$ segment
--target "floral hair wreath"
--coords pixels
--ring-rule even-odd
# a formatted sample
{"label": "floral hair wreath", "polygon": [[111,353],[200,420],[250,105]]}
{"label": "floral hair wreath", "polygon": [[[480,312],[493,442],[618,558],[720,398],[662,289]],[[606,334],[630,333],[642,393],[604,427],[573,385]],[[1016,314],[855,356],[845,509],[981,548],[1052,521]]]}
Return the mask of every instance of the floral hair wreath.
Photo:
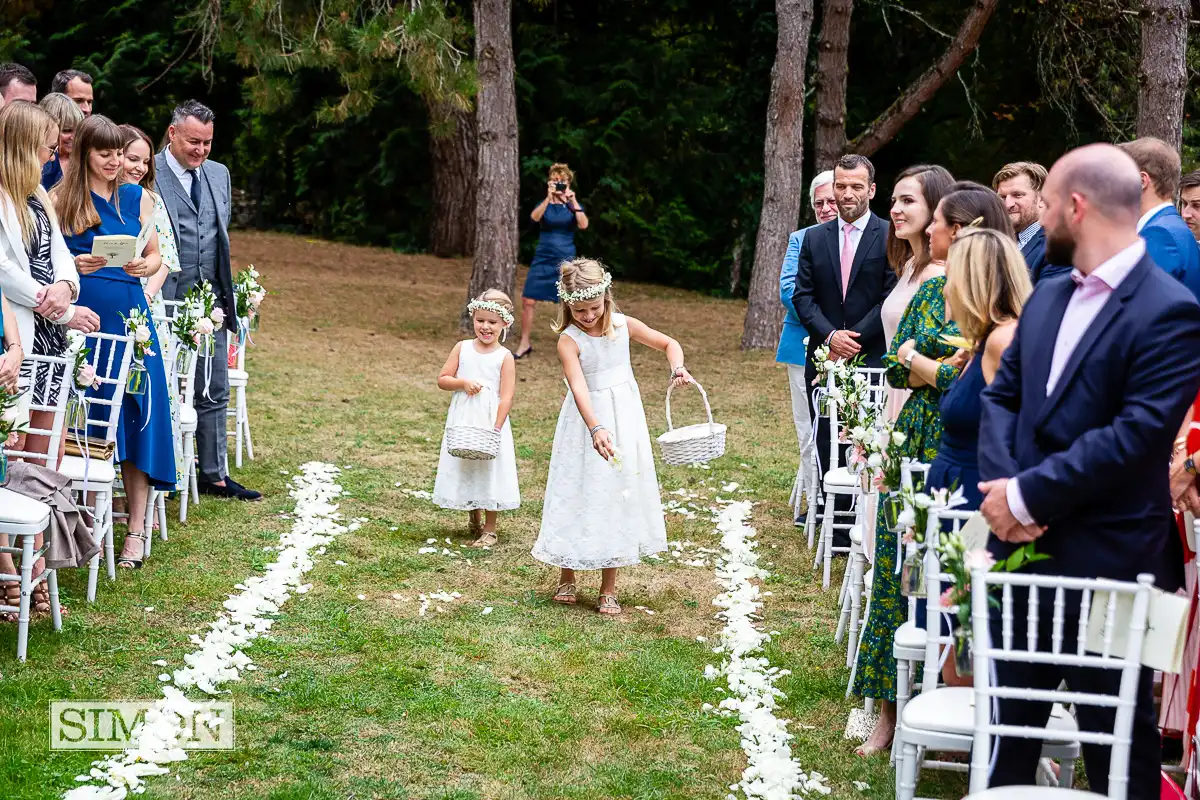
{"label": "floral hair wreath", "polygon": [[506,308],[498,302],[487,300],[473,300],[468,304],[467,309],[468,313],[473,315],[476,311],[481,310],[490,311],[498,315],[504,322],[506,326],[513,324],[514,320],[513,314]]}
{"label": "floral hair wreath", "polygon": [[594,299],[603,295],[610,287],[612,283],[612,275],[606,271],[602,280],[598,283],[581,289],[575,292],[566,292],[561,280],[556,282],[556,287],[560,300],[568,304],[573,304]]}

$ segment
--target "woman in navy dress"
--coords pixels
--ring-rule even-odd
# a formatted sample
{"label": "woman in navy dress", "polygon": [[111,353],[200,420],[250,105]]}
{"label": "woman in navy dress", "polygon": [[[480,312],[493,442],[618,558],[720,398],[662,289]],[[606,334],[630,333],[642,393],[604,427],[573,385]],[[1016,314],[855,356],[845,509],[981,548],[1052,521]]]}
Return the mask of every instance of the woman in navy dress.
{"label": "woman in navy dress", "polygon": [[[80,302],[100,314],[100,332],[125,335],[125,318],[135,309],[150,315],[148,302],[165,279],[155,233],[141,255],[122,267],[107,267],[104,258],[91,255],[93,240],[96,235],[138,234],[146,222],[154,219],[153,199],[135,184],[122,184],[121,175],[123,134],[115,123],[103,116],[93,114],[77,129],[74,155],[65,176],[51,196],[80,276]],[[161,345],[151,324],[150,352],[143,360],[149,384],[144,394],[124,394],[117,435],[117,452],[128,502],[128,531],[118,566],[140,568],[145,546],[145,514],[149,487],[172,491],[176,475],[170,408]],[[111,397],[114,388],[107,385],[89,392]],[[107,363],[107,344],[101,347],[99,363]],[[94,406],[93,419],[103,414],[103,406]],[[145,276],[152,278],[144,290],[139,278]]]}
{"label": "woman in navy dress", "polygon": [[588,228],[588,220],[571,187],[574,175],[565,163],[556,163],[550,167],[547,196],[531,213],[532,220],[540,225],[540,237],[527,277],[523,292],[521,327],[521,339],[514,357],[520,359],[532,352],[531,335],[536,301],[558,302],[556,285],[560,275],[560,264],[576,257],[574,231]]}

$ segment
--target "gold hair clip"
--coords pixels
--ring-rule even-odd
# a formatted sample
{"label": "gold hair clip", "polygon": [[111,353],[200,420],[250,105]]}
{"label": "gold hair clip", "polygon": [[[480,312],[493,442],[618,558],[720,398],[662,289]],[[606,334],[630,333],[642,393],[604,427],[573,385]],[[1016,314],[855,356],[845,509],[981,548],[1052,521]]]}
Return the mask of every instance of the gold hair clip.
{"label": "gold hair clip", "polygon": [[971,222],[968,227],[977,227],[984,222],[984,216],[980,215]]}

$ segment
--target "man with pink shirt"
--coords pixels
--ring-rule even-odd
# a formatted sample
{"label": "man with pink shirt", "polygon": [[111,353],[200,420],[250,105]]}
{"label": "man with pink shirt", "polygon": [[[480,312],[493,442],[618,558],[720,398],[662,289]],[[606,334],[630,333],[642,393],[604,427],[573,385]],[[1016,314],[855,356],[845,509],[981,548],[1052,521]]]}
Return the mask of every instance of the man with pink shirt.
{"label": "man with pink shirt", "polygon": [[[1167,477],[1173,439],[1200,384],[1195,354],[1200,351],[1200,306],[1184,286],[1153,264],[1137,231],[1141,200],[1139,169],[1129,156],[1111,145],[1091,145],[1068,153],[1052,168],[1043,191],[1047,257],[1051,263],[1074,265],[1071,281],[1048,282],[1030,297],[995,380],[982,394],[979,461],[985,499],[981,509],[992,529],[988,548],[999,560],[1029,540],[1051,559],[1025,567],[1029,570],[1078,577],[1132,580],[1147,572],[1173,589],[1171,504]],[[1159,796],[1160,744],[1153,708],[1151,671],[1144,669],[1135,714],[1128,797],[1150,799]],[[997,685],[1052,690],[1064,679],[1072,691],[1115,693],[1117,671],[996,661]],[[1002,736],[994,753],[991,786],[1033,784],[1040,747],[1037,741]],[[1048,703],[1001,699],[997,707],[1002,724],[1044,726],[1050,711]],[[1083,745],[1091,791],[1107,793],[1109,749]],[[1113,709],[1079,705],[1076,717],[1082,730],[1113,730]],[[1013,635],[1025,641],[1027,593],[1017,597]],[[1079,609],[1065,623],[1064,651],[1074,651]],[[1053,614],[1041,614],[1037,636],[1044,643],[1052,638]],[[1043,609],[1053,608],[1054,597],[1046,593]]]}

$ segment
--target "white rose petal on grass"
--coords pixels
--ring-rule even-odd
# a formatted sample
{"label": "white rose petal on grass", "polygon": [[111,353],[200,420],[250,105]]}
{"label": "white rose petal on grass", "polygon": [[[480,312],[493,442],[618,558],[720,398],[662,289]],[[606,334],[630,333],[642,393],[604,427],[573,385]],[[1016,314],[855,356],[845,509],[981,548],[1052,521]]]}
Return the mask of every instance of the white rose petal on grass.
{"label": "white rose petal on grass", "polygon": [[366,599],[366,596],[363,594],[358,594],[356,596],[358,600],[362,601]]}
{"label": "white rose petal on grass", "polygon": [[171,675],[164,673],[157,676],[160,682],[168,682],[172,680]]}
{"label": "white rose petal on grass", "polygon": [[333,563],[338,566],[346,566],[346,562],[342,560],[337,560]]}
{"label": "white rose petal on grass", "polygon": [[481,615],[490,615],[493,611],[493,607],[487,606],[489,607],[484,607],[481,611]]}
{"label": "white rose petal on grass", "polygon": [[165,660],[160,659],[150,662],[154,666],[158,666],[163,667],[167,666],[167,662]]}
{"label": "white rose petal on grass", "polygon": [[869,791],[871,787],[868,783],[861,781],[853,781],[852,784],[855,789],[860,792],[865,792]]}

